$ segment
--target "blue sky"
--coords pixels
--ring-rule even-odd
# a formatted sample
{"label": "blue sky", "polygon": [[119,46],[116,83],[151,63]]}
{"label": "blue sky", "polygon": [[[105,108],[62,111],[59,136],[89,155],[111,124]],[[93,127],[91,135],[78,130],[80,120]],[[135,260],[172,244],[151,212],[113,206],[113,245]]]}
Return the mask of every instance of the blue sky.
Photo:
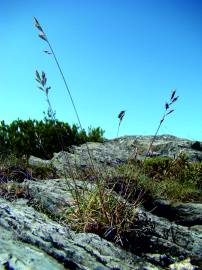
{"label": "blue sky", "polygon": [[116,136],[118,121],[117,115],[122,109],[127,111],[118,135],[154,134],[164,110],[164,103],[170,96],[172,91],[175,87],[179,96],[179,100],[175,105],[175,112],[168,117],[160,130],[160,134],[170,134],[195,140],[202,140],[202,4],[201,0],[78,0],[36,1],[14,0],[2,0],[0,12],[0,34],[1,38],[0,63],[0,72],[1,76],[0,87],[1,94],[0,103],[0,120],[4,120],[8,123],[18,118],[23,119],[43,119],[43,111],[47,110],[45,96],[37,88],[34,75],[36,69],[46,71],[48,83],[52,88],[50,92],[50,99],[58,119],[72,124],[77,122],[71,103],[52,57],[42,52],[47,48],[46,43],[37,37],[38,32],[33,25],[33,15],[39,20],[45,31],[58,57],[74,99],[84,128],[101,126],[105,131],[105,137],[111,138]]}

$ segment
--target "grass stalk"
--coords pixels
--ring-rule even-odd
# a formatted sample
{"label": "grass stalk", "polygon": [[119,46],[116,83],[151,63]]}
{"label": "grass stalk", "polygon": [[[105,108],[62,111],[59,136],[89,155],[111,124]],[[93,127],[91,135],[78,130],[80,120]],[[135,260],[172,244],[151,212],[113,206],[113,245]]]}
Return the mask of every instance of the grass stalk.
{"label": "grass stalk", "polygon": [[[50,51],[51,52],[45,51],[45,52],[49,54],[52,54],[55,61],[60,74],[64,83],[65,87],[67,91],[72,104],[73,108],[75,112],[78,123],[81,130],[83,129],[79,115],[73,98],[70,90],[68,86],[67,81],[65,77],[54,50],[45,32],[41,26],[38,20],[34,17],[35,24],[36,28],[40,31],[39,36],[39,37],[47,43],[49,47]],[[104,198],[103,189],[101,185],[100,179],[103,179],[103,176],[99,169],[95,167],[95,164],[94,164],[92,155],[89,148],[88,144],[86,142],[86,146],[90,162],[95,176],[95,180],[98,187],[100,200],[101,201],[102,211],[104,215],[108,222],[109,222],[109,220],[106,211],[106,206]]]}
{"label": "grass stalk", "polygon": [[162,124],[167,116],[174,112],[174,109],[172,109],[172,105],[178,100],[179,96],[176,96],[176,90],[173,90],[170,98],[169,102],[166,102],[165,105],[165,111],[161,119],[154,135],[150,143],[147,151],[146,154],[145,158],[150,155],[151,150],[154,143],[156,139],[158,133],[160,129]]}

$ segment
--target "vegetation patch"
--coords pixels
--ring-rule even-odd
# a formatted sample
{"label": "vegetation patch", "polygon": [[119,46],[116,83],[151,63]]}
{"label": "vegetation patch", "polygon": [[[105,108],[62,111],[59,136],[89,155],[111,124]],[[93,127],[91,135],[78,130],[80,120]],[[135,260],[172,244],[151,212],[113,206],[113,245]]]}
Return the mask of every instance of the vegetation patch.
{"label": "vegetation patch", "polygon": [[0,147],[0,153],[5,156],[13,154],[18,157],[22,157],[24,155],[28,157],[31,155],[46,159],[52,158],[54,152],[59,152],[62,148],[67,151],[69,146],[74,145],[79,145],[90,141],[99,142],[103,142],[103,137],[104,131],[100,128],[89,128],[87,132],[83,129],[80,129],[77,125],[73,124],[71,127],[68,123],[65,123],[56,119],[52,119],[45,117],[44,120],[39,121],[37,120],[21,120],[19,119],[14,121],[8,125],[3,121],[0,122],[0,138],[1,142]]}
{"label": "vegetation patch", "polygon": [[[120,190],[126,189],[130,190],[131,195],[129,196],[132,198],[137,196],[140,191],[145,194],[143,196],[145,201],[148,197],[157,198],[168,199],[172,201],[187,202],[202,202],[202,162],[190,162],[184,154],[182,154],[176,159],[165,157],[146,158],[145,160],[141,161],[136,161],[125,164],[118,167],[117,172],[114,179],[115,185],[115,189],[119,191]],[[118,181],[116,180],[118,175]]]}
{"label": "vegetation patch", "polygon": [[100,195],[97,186],[95,186],[90,190],[85,190],[79,198],[79,205],[75,200],[75,204],[71,207],[67,209],[66,214],[67,222],[74,230],[95,233],[107,239],[123,245],[126,240],[126,235],[134,225],[136,218],[136,207],[138,206],[139,202],[134,203],[129,205],[127,201],[125,200],[111,189],[103,189],[103,194],[102,194],[104,201],[100,201]]}

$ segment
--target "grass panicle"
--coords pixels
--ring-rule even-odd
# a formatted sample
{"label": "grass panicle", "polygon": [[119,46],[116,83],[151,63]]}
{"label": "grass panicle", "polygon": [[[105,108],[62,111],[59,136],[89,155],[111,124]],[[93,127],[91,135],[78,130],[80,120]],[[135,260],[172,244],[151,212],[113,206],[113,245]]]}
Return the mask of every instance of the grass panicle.
{"label": "grass panicle", "polygon": [[152,154],[151,150],[158,133],[162,124],[165,120],[167,116],[174,112],[174,109],[172,109],[173,104],[178,100],[179,96],[176,96],[176,90],[173,90],[169,101],[165,103],[165,111],[161,119],[154,135],[152,139],[146,154],[146,156],[152,155]]}
{"label": "grass panicle", "polygon": [[125,112],[127,111],[123,110],[118,114],[118,116],[119,122],[117,132],[117,136],[115,137],[118,137],[119,133],[120,126],[122,122],[124,115],[125,117]]}

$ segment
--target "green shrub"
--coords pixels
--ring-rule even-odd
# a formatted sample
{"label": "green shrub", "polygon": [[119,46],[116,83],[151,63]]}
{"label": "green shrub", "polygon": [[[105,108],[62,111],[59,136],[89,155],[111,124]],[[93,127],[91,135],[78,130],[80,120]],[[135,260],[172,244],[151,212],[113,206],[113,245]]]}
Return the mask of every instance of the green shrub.
{"label": "green shrub", "polygon": [[54,152],[58,152],[62,150],[68,150],[68,147],[72,145],[78,145],[84,143],[88,141],[92,141],[99,142],[103,140],[103,135],[104,131],[100,128],[90,128],[87,133],[85,130],[80,130],[78,126],[74,124],[71,126],[67,123],[62,122],[57,120],[51,120],[46,118],[42,121],[32,120],[20,120],[20,119],[13,121],[10,125],[6,125],[4,121],[1,121],[0,126],[0,138],[1,142],[0,147],[0,154],[3,155],[14,154],[19,157],[24,155],[28,156],[33,155],[39,157],[48,159],[52,157]]}

